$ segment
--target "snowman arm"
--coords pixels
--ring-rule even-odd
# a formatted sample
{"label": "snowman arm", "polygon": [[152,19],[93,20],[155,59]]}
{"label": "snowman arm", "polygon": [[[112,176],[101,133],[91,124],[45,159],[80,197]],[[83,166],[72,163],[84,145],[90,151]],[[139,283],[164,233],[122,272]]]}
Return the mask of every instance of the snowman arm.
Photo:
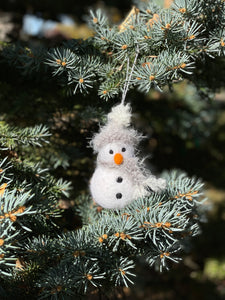
{"label": "snowman arm", "polygon": [[137,158],[136,158],[132,160],[131,159],[128,165],[127,163],[127,170],[128,172],[132,177],[134,181],[138,188],[136,189],[140,191],[139,194],[145,195],[144,189],[149,191],[149,189],[153,191],[154,192],[158,192],[164,190],[166,187],[166,180],[161,178],[157,178],[146,170],[143,165],[142,162],[138,164]]}
{"label": "snowman arm", "polygon": [[147,189],[149,187],[152,191],[157,192],[164,190],[166,187],[166,180],[162,178],[157,178],[153,175],[149,175],[147,179],[145,179],[144,184]]}

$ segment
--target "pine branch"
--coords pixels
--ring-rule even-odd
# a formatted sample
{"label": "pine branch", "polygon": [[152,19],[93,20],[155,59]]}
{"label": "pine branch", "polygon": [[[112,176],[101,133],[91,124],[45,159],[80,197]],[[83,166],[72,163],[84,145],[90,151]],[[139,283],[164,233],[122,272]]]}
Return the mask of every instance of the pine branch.
{"label": "pine branch", "polygon": [[[105,283],[110,281],[113,286],[123,285],[128,286],[134,283],[135,271],[134,260],[145,257],[147,263],[159,270],[168,269],[171,263],[178,263],[181,259],[180,253],[186,239],[199,233],[199,217],[197,212],[203,203],[201,199],[203,186],[202,182],[193,178],[188,178],[185,173],[174,172],[163,174],[168,181],[168,187],[164,193],[160,194],[154,193],[149,197],[136,200],[129,206],[121,210],[113,211],[108,211],[89,204],[88,199],[83,205],[85,209],[78,208],[86,224],[80,229],[62,235],[52,240],[48,235],[30,240],[26,247],[25,261],[32,260],[39,264],[45,259],[49,262],[60,256],[60,261],[57,266],[53,266],[42,274],[37,285],[42,289],[41,299],[53,293],[58,296],[66,296],[69,290],[70,295],[86,294],[92,285],[93,288],[100,287],[105,288]],[[55,274],[64,274],[63,281],[61,276]],[[80,200],[83,204],[84,197]]]}
{"label": "pine branch", "polygon": [[[53,49],[53,55],[48,62],[54,69],[53,74],[59,75],[63,73],[67,78],[64,84],[76,84],[74,92],[88,93],[91,88],[98,85],[98,93],[100,97],[107,100],[118,95],[123,89],[123,87],[126,83],[126,73],[132,74],[132,67],[136,51],[136,45],[139,46],[140,52],[135,77],[132,78],[133,83],[142,91],[146,93],[152,88],[160,89],[164,86],[185,78],[191,79],[192,72],[195,66],[195,62],[202,55],[209,55],[213,57],[219,55],[224,55],[224,28],[222,24],[218,24],[218,15],[223,18],[221,13],[225,11],[224,5],[220,0],[213,4],[212,10],[207,9],[212,5],[212,0],[204,1],[197,1],[175,0],[170,9],[162,9],[153,3],[141,3],[139,11],[133,8],[128,16],[119,27],[110,25],[106,16],[99,10],[95,13],[91,10],[91,23],[95,31],[95,36],[90,41],[102,55],[100,61],[96,62],[96,66],[103,69],[107,66],[108,72],[100,74],[79,57],[77,60],[71,57],[77,56],[72,49]],[[149,70],[140,67],[143,62],[148,63]],[[120,69],[120,73],[115,73],[116,69]],[[130,65],[127,71],[127,64],[128,60]],[[158,57],[154,61],[150,57]],[[214,29],[213,24],[218,26]],[[134,88],[131,84],[129,89]]]}
{"label": "pine branch", "polygon": [[0,124],[0,141],[1,149],[4,150],[11,150],[22,144],[22,145],[26,146],[30,145],[37,146],[41,146],[41,143],[47,142],[49,142],[45,139],[50,136],[50,134],[47,127],[42,125],[38,125],[34,127],[29,127],[21,129],[19,128],[13,128],[6,124]]}

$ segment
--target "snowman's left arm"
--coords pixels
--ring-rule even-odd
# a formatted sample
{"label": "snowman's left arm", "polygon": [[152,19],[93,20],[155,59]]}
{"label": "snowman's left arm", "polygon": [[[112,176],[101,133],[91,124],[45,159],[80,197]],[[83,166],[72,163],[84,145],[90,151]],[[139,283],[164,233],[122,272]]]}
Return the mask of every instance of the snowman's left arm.
{"label": "snowman's left arm", "polygon": [[157,178],[153,175],[148,172],[144,166],[142,160],[141,162],[135,157],[126,162],[126,170],[131,177],[138,190],[142,190],[141,194],[146,194],[146,191],[152,190],[152,191],[156,192],[164,190],[166,187],[166,180],[161,178]]}
{"label": "snowman's left arm", "polygon": [[150,188],[152,191],[157,192],[164,190],[166,187],[166,180],[162,178],[157,178],[153,175],[149,175],[144,181],[143,184],[144,184],[146,188]]}

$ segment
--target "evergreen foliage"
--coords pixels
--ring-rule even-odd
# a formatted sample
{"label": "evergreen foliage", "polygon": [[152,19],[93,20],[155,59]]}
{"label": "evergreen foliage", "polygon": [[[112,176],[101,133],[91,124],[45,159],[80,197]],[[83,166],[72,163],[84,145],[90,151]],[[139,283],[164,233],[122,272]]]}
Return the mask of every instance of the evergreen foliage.
{"label": "evergreen foliage", "polygon": [[[135,268],[137,263],[144,258],[149,265],[160,271],[167,269],[174,263],[178,263],[190,239],[200,233],[200,223],[204,218],[203,182],[195,178],[189,178],[186,173],[178,171],[165,172],[161,176],[167,179],[167,189],[161,194],[153,193],[148,197],[137,200],[124,209],[112,211],[102,209],[94,204],[87,192],[76,198],[73,213],[80,217],[81,225],[71,231],[63,232],[56,218],[63,214],[57,203],[62,198],[69,197],[70,182],[55,178],[53,171],[60,167],[67,169],[68,159],[54,149],[53,154],[58,156],[48,159],[52,154],[52,149],[42,150],[51,137],[47,126],[39,125],[22,128],[11,125],[9,117],[9,125],[3,121],[0,124],[0,295],[4,299],[12,299],[16,295],[18,299],[76,299],[96,290],[100,291],[106,295],[116,286],[128,286],[135,282]],[[204,71],[208,62],[212,63],[218,59],[224,59],[225,50],[225,3],[220,0],[175,0],[169,9],[162,8],[158,2],[134,1],[138,8],[134,7],[123,23],[118,26],[110,24],[108,18],[101,10],[91,11],[89,23],[95,34],[86,41],[72,40],[65,42],[59,47],[50,49],[26,47],[19,45],[3,45],[1,52],[2,64],[15,68],[22,78],[35,84],[50,81],[58,84],[67,97],[73,94],[91,95],[98,94],[100,101],[115,98],[125,99],[127,92],[133,89],[147,93],[153,88],[161,91],[167,84],[172,90],[172,84],[187,78],[197,89],[205,84]],[[73,131],[77,124],[95,122],[103,119],[103,112],[93,102],[76,108],[79,113],[78,123],[70,124]],[[198,112],[209,103],[204,99],[204,104],[199,104]],[[183,124],[190,116],[187,110],[183,116]],[[35,157],[37,147],[44,156]],[[184,138],[187,133],[184,129],[180,134]],[[207,97],[208,89],[202,93]],[[67,143],[62,139],[63,148]],[[86,130],[92,127],[87,125]]]}
{"label": "evergreen foliage", "polygon": [[29,146],[41,146],[41,143],[45,143],[49,133],[46,127],[42,126],[36,126],[32,128],[12,128],[4,123],[1,127],[1,151],[0,188],[0,218],[1,246],[0,250],[1,264],[1,275],[9,276],[11,271],[9,267],[15,267],[15,263],[22,250],[21,246],[21,242],[33,235],[35,231],[41,233],[51,231],[54,227],[52,219],[58,216],[59,211],[58,207],[58,199],[61,194],[67,195],[67,191],[69,183],[54,179],[45,169],[40,168],[38,164],[34,163],[23,156],[23,149]]}
{"label": "evergreen foliage", "polygon": [[215,57],[224,54],[224,1],[185,1],[175,0],[170,9],[162,9],[154,3],[142,1],[139,9],[134,7],[123,23],[118,26],[112,26],[101,10],[91,13],[90,23],[95,33],[94,37],[81,45],[70,41],[61,48],[51,49],[47,63],[53,68],[53,75],[58,75],[63,78],[64,84],[73,86],[73,93],[77,92],[88,93],[96,85],[100,97],[107,100],[120,94],[122,90],[128,74],[130,74],[136,54],[138,53],[138,60],[131,78],[132,86],[146,92],[152,87],[160,89],[165,85],[187,78],[192,80],[191,76],[197,60],[204,60],[205,56]]}

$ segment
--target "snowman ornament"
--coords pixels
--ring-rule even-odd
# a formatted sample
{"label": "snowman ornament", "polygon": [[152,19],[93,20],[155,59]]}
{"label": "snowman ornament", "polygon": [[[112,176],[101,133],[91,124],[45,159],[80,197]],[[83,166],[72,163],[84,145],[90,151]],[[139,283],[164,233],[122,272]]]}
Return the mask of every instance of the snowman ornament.
{"label": "snowman ornament", "polygon": [[112,108],[113,109],[107,116],[107,122],[105,126],[100,129],[99,133],[96,134],[91,141],[91,145],[97,155],[97,165],[90,182],[90,190],[94,201],[103,208],[112,209],[119,209],[123,208],[139,197],[145,197],[152,191],[157,192],[166,188],[166,181],[160,178],[158,179],[149,172],[145,167],[142,161],[135,155],[137,151],[137,146],[143,138],[137,131],[130,127],[131,117],[131,109],[129,104],[124,105],[122,103]]}

